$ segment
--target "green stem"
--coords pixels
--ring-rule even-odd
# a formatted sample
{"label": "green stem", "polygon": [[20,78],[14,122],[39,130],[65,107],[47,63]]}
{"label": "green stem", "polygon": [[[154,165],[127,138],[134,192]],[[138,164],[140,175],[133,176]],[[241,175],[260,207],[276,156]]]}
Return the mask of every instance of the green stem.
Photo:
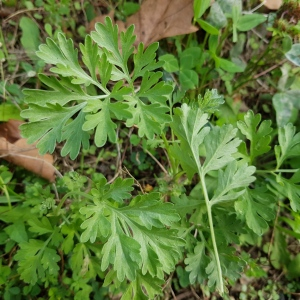
{"label": "green stem", "polygon": [[170,153],[169,144],[167,139],[164,133],[162,133],[161,136],[164,143],[165,148],[168,154],[169,159],[171,166],[172,171],[172,175],[175,176],[177,173],[177,169],[176,165],[175,160]]}
{"label": "green stem", "polygon": [[215,237],[213,221],[212,216],[211,204],[208,195],[205,182],[205,177],[202,171],[203,170],[198,170],[200,176],[200,180],[203,191],[204,196],[207,209],[210,231],[213,247],[215,257],[217,265],[217,268],[220,285],[220,294],[222,295],[224,292],[224,286],[223,281],[222,272],[219,255],[217,246],[216,241],[216,237]]}
{"label": "green stem", "polygon": [[256,170],[256,173],[295,173],[299,171],[300,169],[277,169],[273,170]]}
{"label": "green stem", "polygon": [[12,209],[10,198],[10,196],[8,192],[7,188],[1,176],[0,177],[0,181],[1,187],[7,199],[8,205],[10,210],[11,209]]}

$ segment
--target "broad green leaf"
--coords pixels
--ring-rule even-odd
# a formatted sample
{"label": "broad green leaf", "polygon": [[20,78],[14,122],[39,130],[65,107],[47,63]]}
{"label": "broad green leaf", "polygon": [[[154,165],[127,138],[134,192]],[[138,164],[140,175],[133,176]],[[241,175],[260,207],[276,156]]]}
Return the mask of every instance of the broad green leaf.
{"label": "broad green leaf", "polygon": [[215,27],[209,23],[201,19],[200,19],[196,21],[198,22],[198,23],[203,30],[212,35],[218,35],[219,33],[219,29]]}
{"label": "broad green leaf", "polygon": [[205,161],[203,165],[203,173],[205,174],[213,170],[218,170],[222,168],[232,161],[234,160],[233,153],[237,152],[237,148],[241,141],[236,137],[237,129],[234,129],[232,125],[224,125],[221,127],[214,127],[210,132],[204,139],[204,143],[206,151],[206,157]]}
{"label": "broad green leaf", "polygon": [[207,278],[206,270],[205,270],[208,265],[210,261],[208,256],[206,254],[206,248],[204,243],[202,243],[198,242],[194,250],[194,253],[189,253],[188,252],[187,257],[184,261],[186,265],[186,271],[190,272],[189,277],[191,285],[192,284],[197,283],[195,282],[202,284]]}
{"label": "broad green leaf", "polygon": [[300,133],[296,133],[296,127],[294,126],[290,123],[289,123],[283,127],[278,128],[278,135],[279,145],[275,145],[275,151],[277,163],[277,168],[279,168],[285,160],[291,157],[298,156],[300,152]]}
{"label": "broad green leaf", "polygon": [[171,126],[174,131],[176,135],[180,140],[183,148],[187,150],[184,154],[188,156],[195,161],[197,166],[197,170],[200,170],[201,165],[199,158],[199,147],[210,130],[209,127],[205,127],[208,121],[208,115],[204,113],[199,109],[189,107],[188,105],[184,103],[181,108],[177,108],[174,110],[175,114]]}
{"label": "broad green leaf", "polygon": [[209,8],[210,4],[210,0],[195,0],[193,5],[194,13],[194,18],[197,19],[201,18],[205,11]]}
{"label": "broad green leaf", "polygon": [[216,59],[215,57],[216,67],[217,67],[222,69],[230,73],[244,72],[244,67],[242,67],[238,65],[233,62],[229,61],[229,60],[217,57]]}
{"label": "broad green leaf", "polygon": [[27,242],[28,240],[28,235],[23,221],[19,220],[17,220],[17,221],[10,225],[6,227],[5,227],[4,231],[8,234],[9,238],[18,243]]}
{"label": "broad green leaf", "polygon": [[173,72],[177,72],[179,70],[179,66],[178,61],[174,55],[170,54],[166,54],[159,57],[160,62],[161,61],[164,62],[163,68],[168,72],[173,73]]}
{"label": "broad green leaf", "polygon": [[237,125],[240,130],[246,137],[251,142],[250,147],[250,162],[254,161],[256,157],[268,152],[271,148],[269,145],[271,141],[271,134],[273,130],[271,127],[271,120],[265,120],[261,123],[261,115],[259,114],[254,115],[253,111],[249,110],[244,117],[244,121],[237,121]]}
{"label": "broad green leaf", "polygon": [[266,21],[268,19],[263,14],[259,14],[254,13],[250,14],[247,14],[239,17],[238,21],[236,25],[238,30],[241,31],[248,31],[252,29],[262,23]]}
{"label": "broad green leaf", "polygon": [[253,230],[257,235],[261,235],[266,232],[269,227],[268,222],[273,220],[275,217],[275,200],[273,196],[269,193],[262,189],[256,188],[258,189],[247,189],[238,201],[235,202],[235,208],[238,214],[243,215],[249,228]]}
{"label": "broad green leaf", "polygon": [[289,90],[279,93],[277,93],[273,96],[272,101],[274,107],[276,112],[276,117],[277,125],[278,127],[282,127],[289,123],[295,115],[300,107],[299,108],[299,103],[300,91],[298,90]]}
{"label": "broad green leaf", "polygon": [[22,31],[21,43],[26,52],[26,53],[31,59],[36,60],[36,55],[35,53],[38,49],[39,44],[40,46],[40,33],[39,28],[36,22],[32,19],[28,17],[22,16],[19,22],[19,25]]}
{"label": "broad green leaf", "polygon": [[290,50],[286,53],[285,54],[286,58],[290,61],[297,66],[300,66],[300,43],[295,43],[297,44],[293,44]]}
{"label": "broad green leaf", "polygon": [[182,87],[182,88],[187,89],[193,89],[197,87],[198,85],[198,74],[194,70],[182,69],[179,73],[179,80]]}
{"label": "broad green leaf", "polygon": [[200,60],[202,51],[200,47],[189,47],[179,54],[180,64],[180,68],[181,70],[186,69],[191,69],[196,67]]}
{"label": "broad green leaf", "polygon": [[[49,104],[46,106],[39,106],[32,103],[29,109],[22,111],[22,117],[30,119],[30,123],[22,124],[20,128],[21,128],[23,136],[28,139],[28,143],[32,143],[39,140],[37,146],[40,150],[41,155],[47,152],[51,153],[55,150],[56,142],[61,142],[63,139],[63,133],[66,129],[66,124],[72,117],[75,114],[84,107],[87,103],[83,103],[70,107],[62,107],[58,104],[55,105]],[[64,137],[68,139],[68,135],[65,134]]]}
{"label": "broad green leaf", "polygon": [[255,167],[249,166],[246,164],[238,165],[238,162],[234,160],[227,165],[225,170],[219,169],[218,172],[218,184],[213,196],[211,200],[210,200],[212,205],[228,201],[232,201],[236,199],[244,193],[246,187],[248,187],[250,183],[256,179],[253,175],[255,171]]}
{"label": "broad green leaf", "polygon": [[274,242],[271,248],[271,252],[270,259],[272,265],[277,269],[281,269],[289,264],[290,260],[290,254],[288,250],[288,246],[286,241],[286,237],[279,229],[275,227],[274,230]]}

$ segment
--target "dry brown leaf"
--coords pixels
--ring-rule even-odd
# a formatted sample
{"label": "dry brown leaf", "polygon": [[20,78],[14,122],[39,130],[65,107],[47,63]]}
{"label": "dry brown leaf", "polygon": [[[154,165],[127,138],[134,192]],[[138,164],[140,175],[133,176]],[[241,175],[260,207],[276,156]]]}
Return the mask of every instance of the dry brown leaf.
{"label": "dry brown leaf", "polygon": [[[115,22],[118,24],[120,31],[121,31],[133,24],[135,25],[135,33],[137,37],[135,44],[142,42],[147,46],[154,42],[167,37],[191,33],[196,31],[199,29],[191,23],[193,16],[193,0],[144,0],[139,11],[127,19],[126,23],[119,21]],[[89,31],[94,30],[95,23],[99,22],[103,22],[106,16],[112,17],[112,12],[108,15],[102,15],[94,19],[89,26]]]}
{"label": "dry brown leaf", "polygon": [[279,9],[282,4],[283,1],[281,0],[265,0],[264,5],[266,7],[271,10],[275,10]]}
{"label": "dry brown leaf", "polygon": [[22,167],[50,181],[50,182],[54,182],[55,178],[55,169],[53,165],[53,159],[52,155],[48,154],[44,155],[40,155],[37,148],[33,145],[28,145],[26,139],[22,138],[13,144],[8,142],[4,137],[0,137],[0,154],[2,158],[14,164]]}
{"label": "dry brown leaf", "polygon": [[14,164],[22,167],[52,182],[55,180],[55,169],[53,165],[53,159],[52,155],[48,154],[44,155],[40,155],[37,148],[33,145],[28,145],[26,139],[21,138],[19,126],[23,122],[16,120],[8,120],[10,121],[0,124],[0,157]]}
{"label": "dry brown leaf", "polygon": [[140,10],[135,14],[129,17],[126,22],[127,27],[133,23],[135,26],[135,34],[137,35],[137,39],[136,43],[143,42],[146,46],[163,38],[195,32],[199,29],[191,23],[193,16],[193,0],[145,0],[142,4]]}
{"label": "dry brown leaf", "polygon": [[19,127],[23,122],[18,120],[10,120],[8,121],[0,124],[0,137],[4,137],[8,142],[13,143],[17,141],[17,140],[21,138]]}

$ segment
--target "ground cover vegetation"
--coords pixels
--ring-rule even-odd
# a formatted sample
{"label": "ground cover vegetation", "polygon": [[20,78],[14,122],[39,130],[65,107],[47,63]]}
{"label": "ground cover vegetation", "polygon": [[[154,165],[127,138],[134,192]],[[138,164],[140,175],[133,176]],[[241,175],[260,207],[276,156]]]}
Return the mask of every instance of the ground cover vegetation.
{"label": "ground cover vegetation", "polygon": [[300,126],[298,117],[300,106],[300,2],[295,0],[266,2],[233,0],[157,1],[56,1],[52,0],[18,1],[1,2],[0,63],[1,82],[0,127],[0,227],[0,299],[297,299],[300,295],[300,257],[299,250],[300,228]]}

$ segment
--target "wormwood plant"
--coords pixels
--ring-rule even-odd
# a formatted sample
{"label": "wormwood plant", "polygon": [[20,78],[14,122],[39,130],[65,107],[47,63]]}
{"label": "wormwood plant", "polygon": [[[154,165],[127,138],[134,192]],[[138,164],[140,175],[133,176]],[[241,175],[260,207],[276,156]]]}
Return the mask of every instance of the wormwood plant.
{"label": "wormwood plant", "polygon": [[[38,56],[47,63],[55,65],[51,69],[53,76],[40,75],[40,80],[48,90],[24,90],[29,109],[22,111],[22,117],[27,118],[29,122],[21,126],[23,135],[30,142],[38,142],[41,153],[53,152],[57,143],[63,142],[62,156],[69,154],[72,159],[77,158],[81,148],[88,149],[91,134],[97,147],[103,147],[108,141],[118,143],[117,126],[136,127],[139,135],[165,149],[170,162],[170,175],[177,182],[185,173],[189,181],[196,183],[190,193],[171,192],[170,201],[165,201],[164,196],[156,192],[145,194],[133,190],[133,179],[117,179],[110,185],[102,174],[94,174],[90,180],[76,173],[66,174],[57,187],[61,199],[54,199],[54,195],[37,185],[31,190],[27,186],[27,197],[23,204],[3,211],[1,219],[9,224],[6,234],[20,245],[14,258],[18,263],[15,271],[28,286],[24,286],[24,293],[38,293],[39,288],[50,286],[48,293],[51,299],[65,298],[90,299],[90,293],[100,296],[103,291],[101,280],[114,293],[122,292],[122,299],[153,299],[160,293],[178,264],[183,266],[191,284],[207,284],[212,290],[216,289],[223,295],[226,291],[226,283],[234,283],[247,264],[248,258],[239,254],[240,237],[261,235],[268,230],[269,223],[275,218],[274,208],[279,194],[288,198],[294,211],[299,211],[298,171],[292,178],[283,178],[281,167],[298,152],[300,137],[290,123],[278,131],[279,144],[271,151],[271,139],[275,136],[268,120],[261,122],[261,117],[250,111],[235,125],[215,126],[209,119],[224,101],[215,90],[208,91],[193,102],[173,105],[172,84],[161,81],[162,74],[158,69],[164,64],[155,60],[158,43],[151,44],[145,51],[143,43],[134,48],[134,26],[130,27],[118,37],[118,28],[108,17],[103,24],[96,24],[96,31],[87,36],[80,48],[82,63],[78,61],[78,51],[74,47],[73,42],[62,34],[58,34],[58,42],[48,38],[46,44],[40,46]],[[265,170],[256,170],[259,160],[267,153],[277,161],[269,160],[269,168]],[[41,209],[37,209],[40,195],[44,198]],[[14,234],[18,228],[20,233],[16,238]]]}

